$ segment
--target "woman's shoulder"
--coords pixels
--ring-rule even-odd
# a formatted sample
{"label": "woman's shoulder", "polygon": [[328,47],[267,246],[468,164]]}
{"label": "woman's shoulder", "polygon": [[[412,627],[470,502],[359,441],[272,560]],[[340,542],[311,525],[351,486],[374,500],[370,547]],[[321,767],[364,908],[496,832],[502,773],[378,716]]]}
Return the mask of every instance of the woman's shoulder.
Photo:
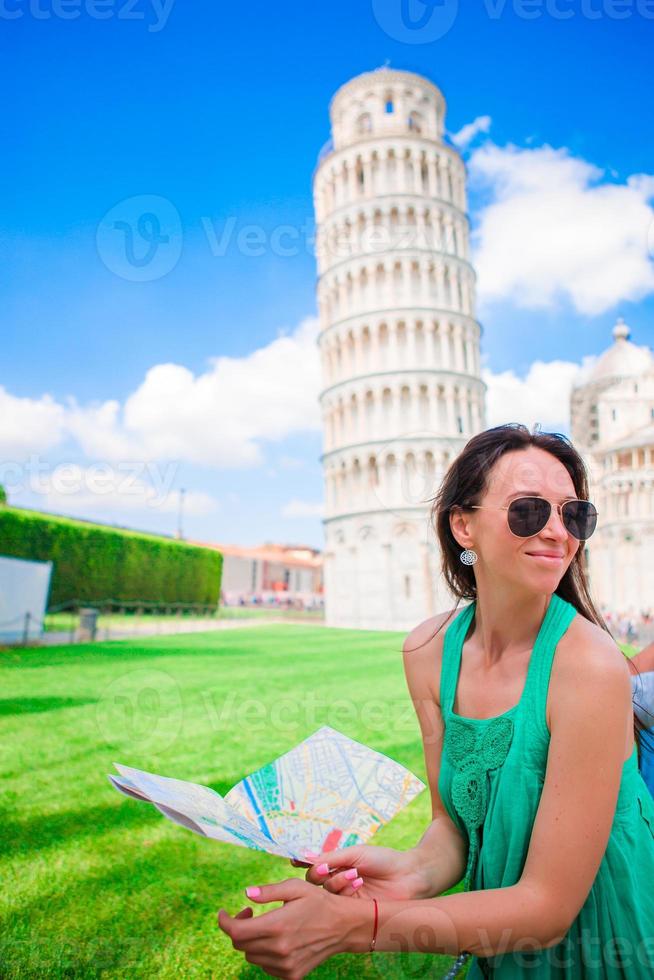
{"label": "woman's shoulder", "polygon": [[584,672],[601,673],[615,664],[619,673],[622,666],[628,674],[628,668],[625,657],[617,643],[607,631],[597,624],[578,613],[572,620],[558,642],[555,663],[558,670],[580,670]]}
{"label": "woman's shoulder", "polygon": [[411,630],[407,635],[404,642],[404,649],[406,650],[421,646],[433,636],[439,635],[441,638],[445,631],[446,624],[453,618],[455,613],[460,610],[457,607],[446,611],[438,613],[424,620]]}
{"label": "woman's shoulder", "polygon": [[558,704],[565,705],[572,691],[577,698],[587,699],[591,704],[595,694],[611,684],[617,699],[631,689],[629,665],[625,656],[611,635],[598,625],[579,613],[572,620],[557,644],[550,679],[547,712],[547,724],[551,732],[551,710]]}
{"label": "woman's shoulder", "polygon": [[439,703],[441,666],[444,636],[447,628],[459,610],[454,608],[427,618],[411,630],[404,640],[403,651],[405,671],[410,688],[414,691],[428,692]]}

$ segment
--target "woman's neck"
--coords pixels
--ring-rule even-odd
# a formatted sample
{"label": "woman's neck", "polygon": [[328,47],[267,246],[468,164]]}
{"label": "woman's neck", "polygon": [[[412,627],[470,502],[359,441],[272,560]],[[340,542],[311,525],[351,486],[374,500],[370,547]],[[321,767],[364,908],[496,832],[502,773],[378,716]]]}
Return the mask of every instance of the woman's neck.
{"label": "woman's neck", "polygon": [[552,597],[548,594],[532,594],[526,597],[514,594],[503,596],[485,591],[477,594],[474,619],[474,630],[470,637],[482,653],[484,665],[490,668],[506,655],[526,651],[532,649]]}

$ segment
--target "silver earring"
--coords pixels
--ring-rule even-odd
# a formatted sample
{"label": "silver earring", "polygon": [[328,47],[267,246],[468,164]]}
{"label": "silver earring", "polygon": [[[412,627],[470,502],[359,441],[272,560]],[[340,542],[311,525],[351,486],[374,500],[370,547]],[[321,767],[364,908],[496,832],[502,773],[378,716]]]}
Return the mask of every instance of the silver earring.
{"label": "silver earring", "polygon": [[467,565],[471,565],[475,563],[478,559],[478,555],[474,550],[470,549],[464,549],[460,554],[460,558],[461,562]]}

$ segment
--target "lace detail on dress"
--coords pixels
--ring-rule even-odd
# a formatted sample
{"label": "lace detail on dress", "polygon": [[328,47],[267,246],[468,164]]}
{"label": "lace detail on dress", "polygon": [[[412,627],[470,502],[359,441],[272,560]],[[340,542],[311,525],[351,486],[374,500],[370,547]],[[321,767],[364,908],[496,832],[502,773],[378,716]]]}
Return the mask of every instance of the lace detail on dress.
{"label": "lace detail on dress", "polygon": [[469,833],[469,851],[465,877],[465,889],[469,890],[479,852],[478,832],[484,821],[488,804],[488,771],[500,767],[506,759],[513,736],[513,720],[508,717],[499,717],[492,720],[480,730],[473,725],[460,718],[450,717],[445,726],[444,747],[454,771],[451,786],[452,803]]}

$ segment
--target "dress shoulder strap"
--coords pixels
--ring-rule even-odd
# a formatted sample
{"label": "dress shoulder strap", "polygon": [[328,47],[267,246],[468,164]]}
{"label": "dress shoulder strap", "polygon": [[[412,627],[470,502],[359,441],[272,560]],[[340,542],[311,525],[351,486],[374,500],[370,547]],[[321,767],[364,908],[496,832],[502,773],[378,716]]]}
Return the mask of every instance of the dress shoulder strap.
{"label": "dress shoulder strap", "polygon": [[558,643],[577,613],[575,606],[557,594],[553,592],[543,626],[537,641],[538,649],[532,652],[533,664],[530,664],[530,697],[529,714],[545,737],[549,738],[546,720],[546,704],[553,661]]}
{"label": "dress shoulder strap", "polygon": [[451,620],[445,629],[441,665],[440,690],[440,699],[441,711],[452,711],[457,677],[458,652],[462,645],[474,611],[475,603],[474,600],[459,611],[455,617]]}
{"label": "dress shoulder strap", "polygon": [[[548,735],[545,710],[552,664],[558,642],[577,613],[575,606],[553,592],[531,656],[521,707],[526,707],[529,701],[529,714],[536,717],[545,734]],[[440,689],[441,711],[452,711],[456,686],[459,654],[476,605],[474,599],[457,613],[445,629],[441,666]]]}

